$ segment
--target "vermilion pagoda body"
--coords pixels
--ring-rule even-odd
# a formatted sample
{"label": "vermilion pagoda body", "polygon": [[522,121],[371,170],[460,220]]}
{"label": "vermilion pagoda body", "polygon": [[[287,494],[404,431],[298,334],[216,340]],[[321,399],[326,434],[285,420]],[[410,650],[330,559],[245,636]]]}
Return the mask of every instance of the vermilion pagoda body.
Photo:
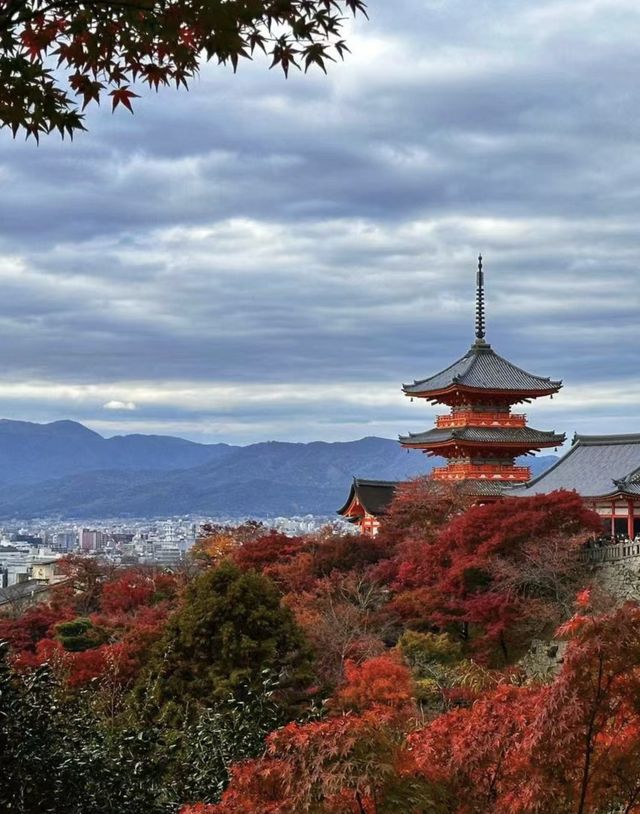
{"label": "vermilion pagoda body", "polygon": [[474,492],[481,495],[499,491],[505,482],[514,483],[529,481],[531,474],[529,467],[516,465],[515,458],[545,448],[561,446],[565,440],[565,435],[527,427],[527,415],[511,413],[512,406],[544,396],[551,396],[561,388],[562,382],[528,373],[497,354],[485,340],[484,275],[480,256],[477,277],[476,330],[474,343],[466,354],[444,370],[428,378],[403,386],[405,395],[450,407],[450,413],[437,417],[435,429],[399,438],[403,446],[447,458],[447,465],[433,470],[433,479],[452,481],[468,481]]}

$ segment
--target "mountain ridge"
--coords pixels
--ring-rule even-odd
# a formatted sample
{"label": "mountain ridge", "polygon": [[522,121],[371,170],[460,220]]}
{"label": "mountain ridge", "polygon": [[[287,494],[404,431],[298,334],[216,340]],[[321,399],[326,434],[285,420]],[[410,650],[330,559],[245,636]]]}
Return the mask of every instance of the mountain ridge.
{"label": "mountain ridge", "polygon": [[[67,420],[43,424],[0,419],[0,519],[57,516],[67,519],[87,517],[165,516],[183,514],[269,517],[277,515],[312,514],[331,515],[343,503],[353,477],[400,481],[428,472],[442,460],[402,449],[397,441],[369,435],[354,441],[338,442],[318,441],[306,442],[266,441],[244,446],[225,444],[204,444],[170,436],[132,434],[106,438],[77,422]],[[537,474],[556,460],[554,455],[527,459]]]}

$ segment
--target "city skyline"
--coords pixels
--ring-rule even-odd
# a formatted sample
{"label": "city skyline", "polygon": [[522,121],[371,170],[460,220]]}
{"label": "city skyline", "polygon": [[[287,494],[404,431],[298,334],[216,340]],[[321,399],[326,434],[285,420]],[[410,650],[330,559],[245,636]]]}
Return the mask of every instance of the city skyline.
{"label": "city skyline", "polygon": [[208,65],[189,93],[166,90],[137,99],[136,114],[88,108],[89,133],[61,145],[55,137],[20,144],[1,132],[0,268],[5,289],[0,309],[0,340],[4,349],[0,385],[0,416],[42,422],[73,418],[105,435],[138,432],[241,444],[267,440],[349,440],[371,434],[390,438],[431,425],[435,411],[410,406],[400,384],[426,375],[462,355],[472,341],[475,258],[482,250],[487,274],[487,337],[497,351],[536,373],[565,381],[558,398],[532,406],[536,424],[567,433],[637,432],[640,247],[635,221],[640,188],[635,127],[640,92],[628,67],[640,53],[634,34],[640,12],[630,0],[599,0],[590,4],[545,1],[525,11],[500,0],[489,5],[401,0],[391,8],[371,3],[370,18],[349,24],[351,55],[328,72],[289,78],[246,63],[238,73]]}

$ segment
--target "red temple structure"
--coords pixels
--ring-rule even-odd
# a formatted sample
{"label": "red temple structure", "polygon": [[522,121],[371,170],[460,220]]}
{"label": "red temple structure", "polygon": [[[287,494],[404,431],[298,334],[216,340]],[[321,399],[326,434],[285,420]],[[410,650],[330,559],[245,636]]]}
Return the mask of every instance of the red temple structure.
{"label": "red temple structure", "polygon": [[387,481],[363,479],[354,477],[348,498],[344,505],[337,513],[349,522],[355,524],[363,535],[376,536],[380,525],[380,518],[384,516],[394,496],[397,483]]}
{"label": "red temple structure", "polygon": [[[605,547],[600,551],[602,560],[640,553],[640,434],[596,436],[576,435],[569,451],[545,472],[531,481],[529,467],[516,464],[516,458],[545,448],[563,445],[566,436],[528,427],[526,415],[511,413],[512,406],[544,396],[551,396],[561,388],[562,383],[528,373],[495,353],[485,338],[484,275],[480,256],[477,277],[475,341],[467,353],[440,373],[403,387],[406,396],[448,406],[449,414],[437,416],[435,429],[399,438],[403,446],[446,458],[447,465],[433,469],[431,476],[434,481],[461,482],[464,490],[484,502],[502,497],[511,499],[563,489],[576,491],[590,508],[601,516],[605,533],[624,540],[618,547]],[[363,534],[375,535],[397,488],[397,482],[354,479],[349,497],[339,514],[359,527]]]}
{"label": "red temple structure", "polygon": [[516,464],[516,458],[547,448],[561,446],[565,440],[564,434],[534,429],[528,426],[526,414],[512,412],[512,406],[545,396],[551,396],[561,388],[562,382],[528,373],[497,354],[486,340],[484,286],[484,272],[480,255],[477,276],[475,341],[465,355],[437,374],[402,387],[405,395],[449,407],[449,414],[437,416],[435,429],[400,437],[400,443],[406,448],[423,450],[426,454],[446,457],[447,465],[433,470],[432,478],[444,481],[463,481],[471,493],[480,496],[499,495],[506,484],[524,483],[532,477],[529,467]]}

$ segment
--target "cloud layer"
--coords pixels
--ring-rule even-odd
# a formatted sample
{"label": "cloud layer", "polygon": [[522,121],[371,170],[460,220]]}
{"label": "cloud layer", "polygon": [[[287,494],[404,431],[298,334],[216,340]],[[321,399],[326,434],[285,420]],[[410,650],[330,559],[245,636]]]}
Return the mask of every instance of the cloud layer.
{"label": "cloud layer", "polygon": [[294,76],[287,81],[261,63],[242,66],[239,74],[208,66],[189,94],[167,90],[140,98],[135,117],[96,109],[89,114],[90,133],[73,143],[18,144],[0,132],[0,277],[3,293],[0,303],[0,414],[35,420],[76,418],[103,432],[148,431],[227,441],[338,439],[418,430],[429,424],[435,411],[402,400],[399,383],[434,373],[464,353],[472,337],[475,257],[482,249],[487,270],[489,339],[500,353],[536,373],[565,379],[559,398],[530,408],[532,424],[569,432],[639,431],[640,239],[636,223],[640,196],[640,92],[634,75],[640,56],[640,10],[632,0],[545,0],[528,9],[508,1],[370,0],[371,21],[352,24],[352,56],[323,75]]}

